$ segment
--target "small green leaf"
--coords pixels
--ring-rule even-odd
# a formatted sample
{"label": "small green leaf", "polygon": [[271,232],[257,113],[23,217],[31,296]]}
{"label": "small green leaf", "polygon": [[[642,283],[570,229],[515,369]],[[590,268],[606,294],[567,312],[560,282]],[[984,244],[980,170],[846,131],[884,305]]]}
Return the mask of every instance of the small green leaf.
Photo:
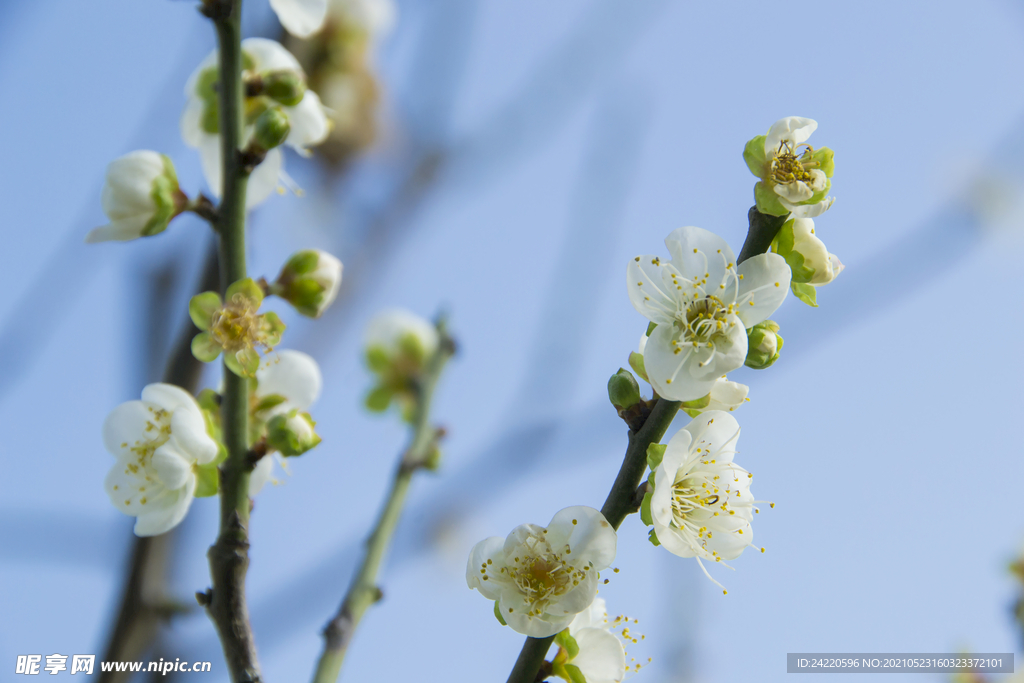
{"label": "small green leaf", "polygon": [[194,357],[202,362],[210,362],[216,359],[220,355],[222,348],[213,338],[208,332],[202,332],[193,338],[191,345],[191,350]]}
{"label": "small green leaf", "polygon": [[579,653],[579,647],[576,641],[570,633],[568,627],[558,633],[554,638],[554,642],[565,650],[569,660],[574,659]]}
{"label": "small green leaf", "polygon": [[565,664],[564,667],[570,678],[571,683],[587,683],[586,678],[577,666],[572,664]]}
{"label": "small green leaf", "polygon": [[647,328],[646,332],[646,336],[648,336],[649,337],[657,326],[657,324],[658,323],[650,322]]}
{"label": "small green leaf", "polygon": [[764,134],[753,138],[746,143],[743,153],[743,158],[752,174],[762,179],[767,175],[766,171],[767,161],[764,149],[766,137]]}
{"label": "small green leaf", "polygon": [[385,348],[379,345],[375,345],[366,349],[366,361],[367,365],[372,372],[380,374],[388,370],[391,364],[391,360]]}
{"label": "small green leaf", "polygon": [[287,399],[283,396],[275,394],[271,394],[261,398],[252,411],[256,413],[268,410],[284,403]]}
{"label": "small green leaf", "polygon": [[793,282],[791,284],[791,288],[795,296],[806,304],[813,307],[818,307],[816,300],[816,289],[814,285]]}
{"label": "small green leaf", "polygon": [[216,292],[208,291],[193,296],[189,304],[189,314],[196,327],[202,331],[209,331],[213,316],[222,305],[221,297]]}
{"label": "small green leaf", "polygon": [[662,462],[667,445],[657,443],[653,443],[648,446],[647,453],[647,459],[648,465],[653,472]]}
{"label": "small green leaf", "polygon": [[499,601],[495,599],[494,604],[494,615],[501,625],[507,626],[507,624],[503,617],[501,613]]}
{"label": "small green leaf", "polygon": [[659,546],[661,545],[654,528],[649,530],[649,541],[655,546]]}
{"label": "small green leaf", "polygon": [[384,386],[378,386],[371,391],[365,398],[365,404],[368,409],[374,412],[385,412],[389,406],[394,395],[393,391],[389,388]]}
{"label": "small green leaf", "polygon": [[755,202],[758,211],[763,214],[775,216],[785,216],[790,212],[782,205],[778,196],[767,182],[760,181],[755,184]]}
{"label": "small green leaf", "polygon": [[651,513],[651,501],[653,496],[653,492],[649,491],[645,493],[641,506],[640,513],[642,522],[646,525],[649,526],[653,525],[653,521]]}
{"label": "small green leaf", "polygon": [[833,150],[827,147],[822,147],[817,149],[810,155],[813,160],[818,163],[818,168],[824,172],[827,178],[831,178],[834,173],[834,154]]}
{"label": "small green leaf", "polygon": [[216,495],[219,491],[219,470],[217,466],[213,464],[198,466],[195,470],[197,483],[194,495],[197,497],[208,497]]}

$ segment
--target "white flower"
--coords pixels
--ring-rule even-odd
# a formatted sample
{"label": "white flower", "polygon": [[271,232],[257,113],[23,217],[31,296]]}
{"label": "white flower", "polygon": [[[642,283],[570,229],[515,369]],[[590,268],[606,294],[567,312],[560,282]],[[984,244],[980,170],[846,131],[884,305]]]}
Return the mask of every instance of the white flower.
{"label": "white flower", "polygon": [[767,318],[784,300],[790,285],[790,270],[785,260],[777,254],[759,254],[736,266],[732,250],[719,236],[700,228],[689,226],[674,230],[665,241],[673,260],[669,263],[651,255],[639,256],[630,261],[627,271],[627,283],[630,299],[637,311],[657,325],[644,349],[644,366],[650,382],[659,395],[671,400],[690,401],[708,395],[719,378],[743,364],[747,353],[747,328]]}
{"label": "white flower", "polygon": [[716,380],[710,392],[710,401],[707,407],[698,412],[717,411],[733,411],[748,400],[749,387],[741,383],[730,381],[724,376]]}
{"label": "white flower", "polygon": [[378,348],[384,351],[390,359],[413,349],[420,358],[427,358],[436,351],[439,340],[437,331],[434,325],[422,317],[403,309],[387,309],[375,316],[368,325],[365,344],[368,349]]}
{"label": "white flower", "polygon": [[[653,471],[654,490],[650,502],[651,517],[659,543],[675,555],[720,562],[737,558],[746,547],[752,545],[751,522],[754,510],[750,487],[751,474],[732,462],[740,430],[737,421],[726,411],[709,411],[703,413],[683,429],[676,433],[668,443],[661,461]],[[701,561],[700,566],[708,574]]]}
{"label": "white flower", "polygon": [[301,38],[306,38],[320,29],[326,16],[328,0],[270,0],[270,4],[284,28],[291,34]]}
{"label": "white flower", "polygon": [[590,607],[578,614],[569,626],[569,632],[579,648],[579,653],[567,661],[579,669],[586,679],[586,683],[619,683],[624,679],[626,671],[626,652],[620,639],[611,632],[605,601],[601,598],[595,598]]}
{"label": "white flower", "polygon": [[547,528],[532,524],[519,525],[506,538],[492,537],[479,542],[471,552],[467,566],[467,584],[489,599],[497,601],[500,614],[512,629],[522,634],[538,638],[554,635],[568,626],[576,615],[590,606],[596,595],[599,571],[608,567],[615,557],[616,533],[599,511],[585,506],[574,506],[558,511]]}
{"label": "white flower", "polygon": [[85,240],[88,244],[106,241],[125,241],[156,234],[164,230],[172,218],[183,210],[187,199],[180,189],[173,164],[168,157],[153,151],[141,150],[132,152],[113,161],[108,166],[101,198],[102,208],[111,222],[88,233]]}
{"label": "white flower", "polygon": [[173,385],[159,383],[146,386],[142,393],[142,399],[121,404],[110,413],[103,426],[104,447],[118,459],[105,479],[105,489],[115,507],[126,514],[138,517],[133,531],[140,536],[150,536],[164,533],[178,524],[185,516],[193,498],[196,486],[195,466],[211,463],[219,452],[216,442],[207,434],[205,422],[199,406],[190,394]]}
{"label": "white flower", "polygon": [[[260,411],[261,418],[269,421],[279,415],[284,415],[294,410],[307,411],[317,400],[321,392],[323,383],[321,370],[315,360],[306,353],[289,349],[276,351],[276,360],[270,360],[256,371],[257,384],[254,392],[257,406],[267,406]],[[260,492],[265,484],[273,480],[274,458],[272,454],[260,459],[250,476],[249,495],[254,496]]]}
{"label": "white flower", "polygon": [[[187,81],[185,91],[187,101],[180,123],[182,137],[186,144],[198,150],[207,184],[214,195],[221,196],[221,153],[215,84],[217,80],[217,53],[213,52],[200,64]],[[308,153],[308,148],[323,141],[329,133],[329,125],[322,105],[316,93],[307,89],[296,106],[279,105],[287,116],[291,127],[284,143],[304,155]],[[249,77],[272,72],[292,72],[304,81],[305,76],[297,60],[278,42],[262,38],[249,38],[241,42],[247,67],[244,76]],[[276,147],[267,151],[265,158],[250,175],[247,190],[246,207],[252,208],[266,199],[281,182],[289,182],[283,171],[283,151]],[[249,141],[253,131],[252,121],[246,121],[243,146]],[[246,105],[251,105],[256,98],[246,98]],[[246,106],[246,110],[258,111],[259,107]]]}

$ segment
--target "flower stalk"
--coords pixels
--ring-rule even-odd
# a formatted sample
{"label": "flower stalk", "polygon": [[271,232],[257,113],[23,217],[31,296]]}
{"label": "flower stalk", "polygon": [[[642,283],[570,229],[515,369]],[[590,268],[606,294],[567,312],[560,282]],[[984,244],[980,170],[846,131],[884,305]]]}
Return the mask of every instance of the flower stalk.
{"label": "flower stalk", "polygon": [[443,432],[430,423],[430,408],[435,386],[446,363],[455,351],[454,341],[446,333],[443,320],[437,323],[439,342],[435,351],[428,361],[420,378],[415,384],[414,390],[416,397],[413,417],[411,442],[401,457],[383,507],[366,545],[366,552],[337,613],[326,626],[323,633],[325,642],[313,679],[313,683],[334,683],[337,679],[346,654],[348,645],[365,612],[383,596],[377,582],[383,559],[392,539],[402,512],[412,477],[418,470],[432,467],[439,440]]}
{"label": "flower stalk", "polygon": [[[232,681],[259,682],[260,672],[245,597],[245,580],[248,564],[249,479],[252,467],[247,460],[249,380],[225,368],[222,409],[223,441],[229,455],[221,468],[220,527],[218,538],[208,552],[212,585],[207,611],[217,628]],[[217,216],[220,245],[221,291],[226,292],[228,285],[246,277],[245,224],[245,197],[249,172],[241,157],[243,101],[241,34],[241,0],[208,0],[203,8],[216,27],[219,55],[219,88],[218,92],[222,151],[222,199]]]}
{"label": "flower stalk", "polygon": [[[629,432],[629,441],[623,463],[601,510],[608,522],[617,530],[627,515],[637,511],[636,494],[647,468],[647,448],[652,444],[660,442],[680,408],[680,402],[657,398],[650,413],[639,428]],[[747,236],[736,263],[741,263],[753,256],[767,252],[787,216],[778,217],[762,214],[753,206],[748,213],[749,228]],[[534,683],[554,639],[554,636],[545,638],[527,638],[506,683]]]}

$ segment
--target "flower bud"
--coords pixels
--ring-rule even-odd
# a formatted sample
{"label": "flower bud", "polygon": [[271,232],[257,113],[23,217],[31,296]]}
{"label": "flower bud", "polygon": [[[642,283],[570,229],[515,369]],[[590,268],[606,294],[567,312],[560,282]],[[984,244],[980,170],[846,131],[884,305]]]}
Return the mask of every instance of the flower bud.
{"label": "flower bud", "polygon": [[422,371],[425,360],[436,351],[439,341],[437,330],[430,322],[407,311],[395,309],[383,312],[371,321],[367,331],[366,344],[366,359],[371,370],[377,374],[398,381],[399,386],[406,380]]}
{"label": "flower bud", "polygon": [[262,86],[262,93],[283,105],[291,107],[296,106],[302,101],[306,91],[306,85],[301,74],[293,70],[284,69],[261,74]]}
{"label": "flower bud", "polygon": [[277,450],[284,456],[298,456],[318,445],[322,439],[313,431],[316,424],[308,413],[294,409],[284,414],[278,415],[271,419],[267,426],[267,442],[269,446]]}
{"label": "flower bud", "polygon": [[253,136],[254,141],[262,150],[270,150],[282,144],[287,138],[291,129],[289,118],[280,107],[269,107],[256,118]]}
{"label": "flower bud", "polygon": [[786,222],[780,230],[772,245],[772,250],[785,258],[792,272],[792,282],[818,286],[830,283],[838,274],[832,255],[828,252],[823,242],[816,236],[813,218],[796,218]]}
{"label": "flower bud", "polygon": [[612,375],[608,381],[608,393],[611,403],[619,410],[625,410],[640,402],[641,398],[638,384],[634,376],[623,367],[618,372]]}
{"label": "flower bud", "polygon": [[754,369],[764,369],[771,366],[778,358],[783,345],[783,338],[778,333],[779,328],[778,324],[770,320],[766,320],[748,329],[748,348],[745,365]]}
{"label": "flower bud", "polygon": [[92,230],[86,237],[86,243],[109,241],[124,241],[157,234],[165,230],[171,220],[185,209],[188,199],[180,189],[173,164],[167,156],[149,150],[141,150],[130,153],[111,162],[107,169],[106,178],[101,197],[103,209],[110,221],[107,225]]}
{"label": "flower bud", "polygon": [[334,300],[340,287],[343,266],[341,262],[329,253],[319,250],[304,250],[296,253],[285,264],[275,283],[271,287],[271,292],[292,304],[300,314],[313,318],[318,318]]}

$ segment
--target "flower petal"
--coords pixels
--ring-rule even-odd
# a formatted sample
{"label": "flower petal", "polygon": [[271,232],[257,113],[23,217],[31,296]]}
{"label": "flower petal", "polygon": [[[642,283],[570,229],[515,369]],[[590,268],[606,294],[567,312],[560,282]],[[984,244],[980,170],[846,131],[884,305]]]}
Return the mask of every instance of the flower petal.
{"label": "flower petal", "polygon": [[797,145],[804,143],[817,128],[817,122],[811,119],[802,117],[786,117],[775,122],[771,127],[765,139],[765,154],[770,160],[785,141],[794,153]]}
{"label": "flower petal", "polygon": [[[466,578],[468,587],[477,589],[485,597],[491,600],[498,600],[501,596],[503,582],[496,581],[493,577],[499,575],[501,569],[504,565],[504,554],[502,550],[505,540],[496,536],[479,541],[472,549],[467,563]],[[485,567],[488,561],[492,562],[486,570]],[[485,575],[489,577],[487,581],[482,580]]]}
{"label": "flower petal", "polygon": [[730,413],[723,411],[706,411],[689,423],[683,430],[689,433],[692,439],[691,450],[695,448],[710,449],[712,458],[721,463],[732,461],[740,430],[738,423]]}
{"label": "flower petal", "polygon": [[285,143],[294,148],[301,153],[305,152],[306,148],[323,142],[330,132],[328,120],[318,94],[308,89],[299,104],[293,107],[284,108],[291,126],[290,131]]}
{"label": "flower petal", "polygon": [[166,488],[170,490],[178,489],[185,485],[191,473],[191,464],[186,454],[182,453],[169,442],[156,449],[152,458],[152,465],[161,483]]}
{"label": "flower petal", "polygon": [[278,189],[283,171],[283,155],[280,148],[274,148],[268,152],[265,158],[254,170],[250,176],[247,188],[246,208],[251,209],[259,205],[269,197]]}
{"label": "flower petal", "polygon": [[164,409],[172,412],[182,409],[201,418],[201,412],[196,401],[190,393],[179,387],[166,383],[154,383],[146,386],[141,393],[142,400],[155,404]]}
{"label": "flower petal", "polygon": [[701,398],[709,393],[717,377],[730,370],[725,370],[704,379],[698,379],[694,376],[693,369],[700,362],[697,357],[698,349],[680,342],[678,346],[673,344],[677,331],[674,325],[660,323],[653,331],[649,338],[644,351],[644,365],[650,382],[655,390],[660,396],[676,401],[687,401]]}
{"label": "flower petal", "polygon": [[747,329],[766,319],[781,305],[788,291],[791,277],[791,272],[784,258],[777,254],[769,253],[753,256],[739,265],[738,270],[741,279],[737,301],[737,314]]}
{"label": "flower petal", "polygon": [[[301,66],[294,56],[280,43],[271,39],[252,37],[242,41],[241,45],[242,49],[252,60],[256,71],[260,72],[284,70],[292,71],[303,74]],[[271,4],[280,17],[280,12],[275,5],[284,5],[295,6],[309,4],[310,0],[271,0]],[[318,0],[312,0],[313,4]]]}
{"label": "flower petal", "polygon": [[615,557],[617,536],[615,531],[600,511],[586,506],[572,506],[563,509],[556,513],[548,526],[547,540],[557,552],[561,552],[563,545],[568,545],[571,551],[569,559],[575,566],[581,566],[591,562],[595,570],[602,570],[610,566]]}
{"label": "flower petal", "polygon": [[620,683],[625,675],[625,651],[619,639],[608,631],[600,628],[584,628],[574,636],[580,651],[570,662],[578,667],[588,683]]}
{"label": "flower petal", "polygon": [[172,491],[167,491],[156,500],[154,506],[146,509],[144,513],[139,515],[133,532],[138,536],[152,536],[164,533],[176,526],[183,520],[188,511],[194,496],[195,482],[195,475],[189,474],[189,481],[182,488]]}
{"label": "flower petal", "polygon": [[250,475],[249,484],[249,497],[255,497],[272,478],[274,461],[272,456],[268,455],[261,458],[257,463]]}
{"label": "flower petal", "polygon": [[[675,314],[679,309],[681,297],[672,282],[672,276],[680,276],[675,267],[653,255],[642,255],[630,260],[627,269],[627,288],[631,302],[636,310],[649,320],[658,324],[670,323],[675,320]],[[690,283],[682,283],[683,287]]]}
{"label": "flower petal", "polygon": [[286,403],[276,407],[275,414],[294,408],[306,411],[320,396],[323,381],[319,366],[313,358],[306,354],[295,350],[286,349],[278,351],[276,361],[271,360],[257,371],[256,376],[258,383],[256,390],[256,396],[261,397],[277,394],[286,398]]}
{"label": "flower petal", "polygon": [[128,241],[141,237],[144,229],[152,217],[152,213],[113,221],[106,225],[95,228],[86,235],[85,242],[90,244],[111,241]]}
{"label": "flower petal", "polygon": [[186,460],[202,465],[208,464],[216,458],[218,451],[217,443],[207,434],[205,421],[201,414],[188,410],[179,409],[174,412],[171,418],[171,429],[172,439]]}
{"label": "flower petal", "polygon": [[726,282],[727,269],[735,264],[734,253],[724,239],[712,232],[693,226],[686,226],[675,230],[666,238],[665,242],[672,257],[672,263],[685,278],[700,284],[709,293],[718,295],[719,285]]}
{"label": "flower petal", "polygon": [[271,6],[277,15],[281,23],[288,32],[300,38],[306,38],[318,30],[323,24],[327,8],[327,0],[270,0]]}
{"label": "flower petal", "polygon": [[134,455],[130,449],[140,444],[148,443],[153,435],[152,428],[148,426],[153,419],[152,411],[155,407],[140,400],[132,400],[121,404],[114,408],[105,420],[103,427],[103,441],[108,452],[117,457],[133,457]]}

